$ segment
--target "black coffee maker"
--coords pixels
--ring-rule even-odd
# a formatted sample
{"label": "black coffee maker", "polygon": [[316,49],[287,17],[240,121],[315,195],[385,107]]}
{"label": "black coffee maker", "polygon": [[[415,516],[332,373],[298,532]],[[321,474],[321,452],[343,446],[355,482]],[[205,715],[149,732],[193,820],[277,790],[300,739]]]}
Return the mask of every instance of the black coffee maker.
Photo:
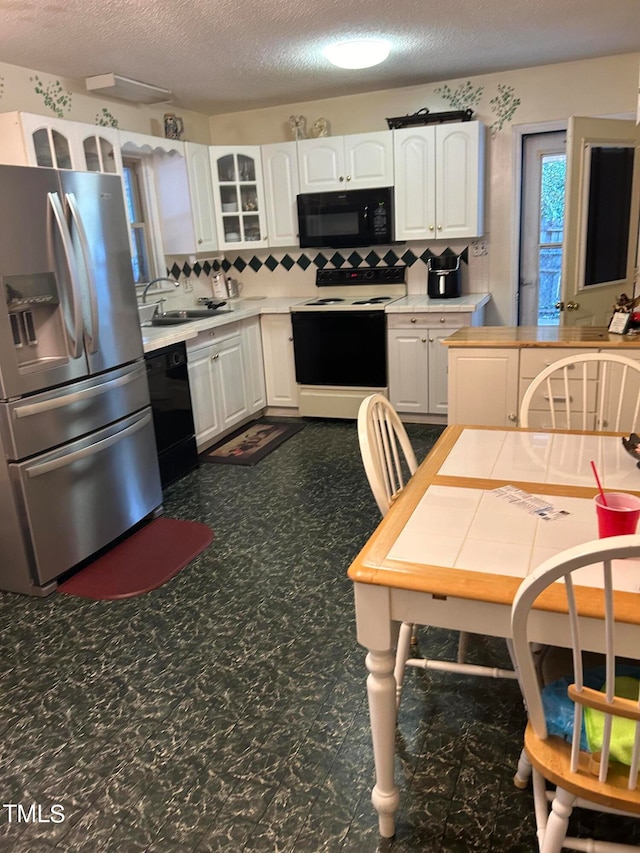
{"label": "black coffee maker", "polygon": [[454,255],[444,255],[439,257],[429,258],[427,262],[428,280],[428,296],[433,299],[454,298],[459,297],[461,292],[460,279],[460,256]]}

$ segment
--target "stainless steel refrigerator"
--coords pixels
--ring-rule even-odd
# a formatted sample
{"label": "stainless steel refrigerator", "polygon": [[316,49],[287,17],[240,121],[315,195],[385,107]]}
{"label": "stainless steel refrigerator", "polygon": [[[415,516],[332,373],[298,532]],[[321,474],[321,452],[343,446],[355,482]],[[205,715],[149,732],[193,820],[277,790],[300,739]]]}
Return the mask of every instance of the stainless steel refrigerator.
{"label": "stainless steel refrigerator", "polygon": [[45,596],[55,589],[57,579],[129,530],[161,505],[162,495],[131,263],[122,189],[119,176],[28,167],[0,166],[0,304],[0,590]]}

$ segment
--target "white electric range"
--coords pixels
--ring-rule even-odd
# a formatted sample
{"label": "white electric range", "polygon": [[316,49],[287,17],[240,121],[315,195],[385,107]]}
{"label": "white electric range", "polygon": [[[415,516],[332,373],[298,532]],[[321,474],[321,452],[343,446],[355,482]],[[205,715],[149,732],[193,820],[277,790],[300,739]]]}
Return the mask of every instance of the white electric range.
{"label": "white electric range", "polygon": [[337,310],[349,311],[368,310],[384,310],[387,304],[406,295],[406,267],[402,266],[356,269],[321,269],[316,272],[316,286],[321,289],[317,297],[292,307],[291,312]]}
{"label": "white electric range", "polygon": [[316,271],[316,286],[322,289],[319,296],[306,302],[292,306],[293,340],[300,415],[304,416],[336,418],[356,418],[361,401],[370,394],[378,392],[388,395],[387,361],[386,306],[406,295],[406,266],[357,269],[326,269]]}

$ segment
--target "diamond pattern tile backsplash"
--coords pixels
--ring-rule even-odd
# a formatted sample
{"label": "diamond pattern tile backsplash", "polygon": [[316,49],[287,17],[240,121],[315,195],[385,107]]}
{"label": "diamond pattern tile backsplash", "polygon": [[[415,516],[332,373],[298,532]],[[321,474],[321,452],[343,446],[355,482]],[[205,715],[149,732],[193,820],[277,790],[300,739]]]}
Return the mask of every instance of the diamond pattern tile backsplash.
{"label": "diamond pattern tile backsplash", "polygon": [[468,264],[468,246],[460,253],[448,248],[437,254],[428,249],[417,255],[410,249],[394,251],[393,249],[369,250],[365,255],[356,250],[340,252],[331,250],[316,253],[294,252],[274,255],[270,253],[265,259],[255,255],[247,260],[246,256],[237,255],[234,259],[230,254],[221,259],[198,261],[192,265],[185,261],[181,267],[176,261],[167,272],[176,279],[182,274],[188,277],[193,274],[198,276],[202,273],[206,276],[221,269],[226,273],[233,270],[241,273],[248,268],[256,272],[264,267],[272,272],[281,267],[288,271],[299,269],[305,270],[313,266],[321,269],[329,266],[335,268],[349,268],[404,265],[411,267],[419,262],[426,266],[429,259],[448,255],[460,255],[461,261]]}

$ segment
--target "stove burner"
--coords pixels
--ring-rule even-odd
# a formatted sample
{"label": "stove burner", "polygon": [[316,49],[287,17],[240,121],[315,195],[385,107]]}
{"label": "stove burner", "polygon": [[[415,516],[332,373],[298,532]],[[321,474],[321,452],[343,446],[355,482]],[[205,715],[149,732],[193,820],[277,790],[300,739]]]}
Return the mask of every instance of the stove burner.
{"label": "stove burner", "polygon": [[329,305],[337,303],[344,302],[345,300],[339,297],[327,297],[323,298],[320,298],[306,304],[313,305]]}
{"label": "stove burner", "polygon": [[358,305],[371,305],[380,304],[387,301],[392,297],[384,296],[377,297],[373,297],[355,301],[351,304]]}

